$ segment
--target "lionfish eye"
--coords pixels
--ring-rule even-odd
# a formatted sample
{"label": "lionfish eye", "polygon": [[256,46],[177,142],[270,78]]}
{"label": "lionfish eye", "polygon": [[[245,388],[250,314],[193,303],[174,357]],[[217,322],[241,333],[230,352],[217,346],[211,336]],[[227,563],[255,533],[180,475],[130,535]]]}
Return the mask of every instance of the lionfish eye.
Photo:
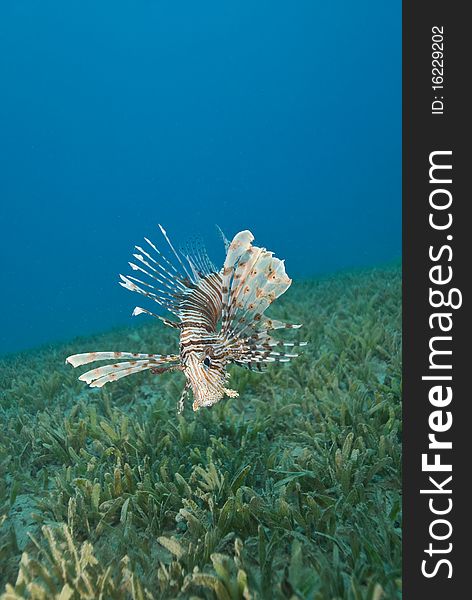
{"label": "lionfish eye", "polygon": [[203,364],[207,367],[209,367],[211,362],[209,357],[208,356],[204,358]]}

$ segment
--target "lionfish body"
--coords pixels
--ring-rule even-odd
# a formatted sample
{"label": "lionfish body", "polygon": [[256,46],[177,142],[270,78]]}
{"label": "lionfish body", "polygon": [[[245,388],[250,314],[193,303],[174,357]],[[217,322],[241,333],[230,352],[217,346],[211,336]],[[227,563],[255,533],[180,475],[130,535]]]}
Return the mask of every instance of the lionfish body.
{"label": "lionfish body", "polygon": [[159,251],[151,241],[146,238],[146,249],[136,245],[135,263],[129,262],[132,269],[145,277],[146,281],[133,276],[120,276],[122,286],[147,297],[175,316],[178,321],[172,321],[140,307],[134,308],[133,315],[144,313],[157,317],[167,325],[180,330],[180,353],[173,355],[144,354],[124,352],[91,352],[69,356],[66,361],[75,367],[101,360],[116,360],[120,361],[90,370],[78,378],[93,387],[101,387],[107,383],[135,373],[147,370],[157,373],[179,370],[185,374],[186,382],[179,404],[180,411],[191,388],[193,394],[193,410],[212,405],[225,396],[236,397],[239,393],[226,387],[229,375],[226,369],[230,363],[261,371],[266,362],[287,362],[298,355],[286,351],[286,347],[303,346],[305,342],[293,343],[281,342],[271,336],[273,329],[301,327],[267,318],[264,313],[270,304],[288,289],[291,283],[285,272],[283,261],[273,257],[273,253],[252,245],[253,236],[248,230],[238,233],[229,244],[223,235],[227,251],[223,267],[219,272],[213,265],[203,247],[195,247],[177,253],[163,227],[159,226],[176,260],[175,264]]}

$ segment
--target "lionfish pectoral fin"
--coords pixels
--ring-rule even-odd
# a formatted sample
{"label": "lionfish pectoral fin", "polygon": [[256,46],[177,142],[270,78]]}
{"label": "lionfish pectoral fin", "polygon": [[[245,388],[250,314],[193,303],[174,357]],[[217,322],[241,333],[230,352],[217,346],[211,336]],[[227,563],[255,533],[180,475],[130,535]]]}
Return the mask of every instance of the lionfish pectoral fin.
{"label": "lionfish pectoral fin", "polygon": [[234,390],[227,388],[223,388],[224,394],[227,396],[232,398],[239,397],[239,393],[235,390]]}
{"label": "lionfish pectoral fin", "polygon": [[300,341],[286,342],[281,340],[277,340],[268,335],[265,331],[258,331],[254,336],[245,338],[248,349],[234,362],[241,366],[245,366],[250,369],[256,369],[261,370],[265,364],[272,363],[285,363],[300,355],[294,349],[306,346],[308,342],[304,341]]}
{"label": "lionfish pectoral fin", "polygon": [[222,273],[222,321],[221,330],[228,340],[235,339],[243,339],[251,336],[253,332],[271,328],[278,328],[282,326],[282,322],[272,322],[264,316],[265,310],[291,286],[291,280],[285,272],[284,262],[273,256],[273,253],[261,247],[253,246],[254,236],[247,230],[237,234],[229,246]]}
{"label": "lionfish pectoral fin", "polygon": [[284,262],[262,247],[253,246],[254,236],[248,231],[242,231],[236,235],[229,246],[222,273],[222,317],[221,334],[236,363],[260,370],[266,363],[287,362],[299,355],[287,349],[305,345],[304,342],[285,342],[272,338],[271,331],[281,329],[298,329],[301,325],[288,323],[266,317],[265,312],[274,301],[288,290],[292,280],[286,275]]}
{"label": "lionfish pectoral fin", "polygon": [[145,354],[122,352],[92,352],[69,356],[66,360],[66,363],[70,364],[75,368],[95,361],[117,359],[129,359],[124,361],[92,369],[82,374],[79,378],[80,381],[84,381],[91,387],[101,387],[110,381],[114,381],[135,373],[155,368],[163,369],[165,371],[179,366],[179,356],[175,355],[167,355]]}
{"label": "lionfish pectoral fin", "polygon": [[261,327],[268,330],[283,329],[297,329],[303,326],[300,324],[294,324],[268,318],[261,322]]}

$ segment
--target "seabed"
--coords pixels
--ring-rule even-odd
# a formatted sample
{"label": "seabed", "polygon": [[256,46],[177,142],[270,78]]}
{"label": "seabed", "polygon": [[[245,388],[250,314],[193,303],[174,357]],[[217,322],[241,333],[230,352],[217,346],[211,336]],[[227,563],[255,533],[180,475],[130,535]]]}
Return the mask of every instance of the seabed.
{"label": "seabed", "polygon": [[224,400],[212,408],[193,413],[190,405],[177,417],[177,403],[184,383],[183,374],[138,374],[92,391],[76,379],[80,373],[63,364],[67,355],[92,349],[166,353],[178,349],[176,333],[150,320],[141,325],[9,357],[0,361],[0,588],[1,600],[25,598],[37,600],[192,598],[227,600],[248,599],[378,600],[401,598],[401,271],[395,266],[296,283],[274,305],[270,315],[303,325],[302,329],[279,333],[278,338],[308,340],[301,356],[285,366],[270,365],[264,375],[232,367],[230,387],[239,391],[240,398]]}

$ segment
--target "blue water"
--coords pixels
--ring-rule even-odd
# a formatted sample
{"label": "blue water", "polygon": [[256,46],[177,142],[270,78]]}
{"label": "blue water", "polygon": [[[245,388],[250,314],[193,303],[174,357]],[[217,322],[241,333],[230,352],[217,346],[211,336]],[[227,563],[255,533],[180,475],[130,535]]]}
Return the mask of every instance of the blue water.
{"label": "blue water", "polygon": [[223,261],[223,249],[213,226],[217,222],[229,236],[242,229],[250,228],[258,241],[286,260],[287,271],[291,277],[313,276],[353,267],[375,265],[399,259],[401,248],[401,3],[360,0],[335,2],[255,0],[186,2],[178,0],[1,0],[0,5],[0,259],[1,263],[0,352],[11,352],[127,323],[138,298],[117,285],[117,273],[126,271],[131,249],[144,235],[160,240],[155,225],[161,221],[177,244],[193,234],[201,232],[217,264]]}

